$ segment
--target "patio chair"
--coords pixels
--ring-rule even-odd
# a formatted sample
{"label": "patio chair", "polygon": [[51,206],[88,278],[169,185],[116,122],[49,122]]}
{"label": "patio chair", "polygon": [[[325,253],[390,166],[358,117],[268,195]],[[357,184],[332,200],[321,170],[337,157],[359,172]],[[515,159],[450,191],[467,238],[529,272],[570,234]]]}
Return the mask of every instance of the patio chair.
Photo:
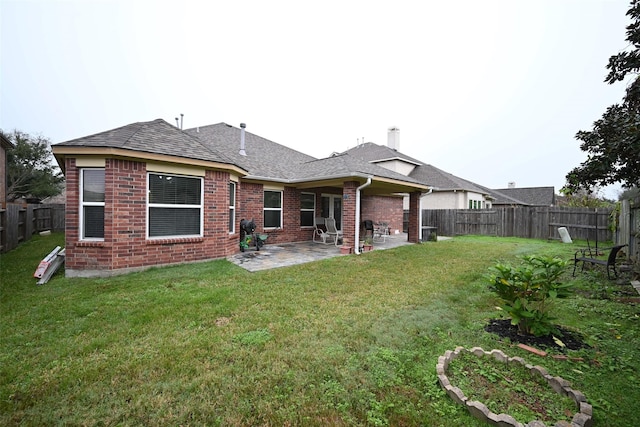
{"label": "patio chair", "polygon": [[326,231],[325,218],[321,217],[316,217],[314,223],[313,242],[327,244],[330,237]]}
{"label": "patio chair", "polygon": [[362,240],[366,240],[367,238],[371,238],[373,241],[374,235],[374,222],[371,220],[365,220],[363,221],[364,233],[362,239]]}
{"label": "patio chair", "polygon": [[[575,276],[575,274],[578,263],[582,262],[581,272],[585,270],[585,264],[598,265],[603,265],[606,269],[608,279],[611,279],[610,270],[613,270],[614,278],[617,278],[618,274],[616,269],[616,265],[618,253],[621,249],[627,246],[626,244],[624,245],[619,245],[609,248],[600,248],[596,250],[592,250],[589,244],[587,249],[581,249],[575,252],[574,259],[574,266],[572,275]],[[599,254],[605,251],[610,251],[606,259],[597,258]]]}
{"label": "patio chair", "polygon": [[336,223],[334,218],[326,218],[325,220],[326,232],[329,236],[330,238],[334,240],[334,245],[338,246],[339,241],[342,240],[343,232],[336,229]]}
{"label": "patio chair", "polygon": [[376,241],[380,242],[378,241],[386,242],[386,238],[390,237],[390,231],[388,223],[388,221],[379,221],[376,225],[373,240]]}

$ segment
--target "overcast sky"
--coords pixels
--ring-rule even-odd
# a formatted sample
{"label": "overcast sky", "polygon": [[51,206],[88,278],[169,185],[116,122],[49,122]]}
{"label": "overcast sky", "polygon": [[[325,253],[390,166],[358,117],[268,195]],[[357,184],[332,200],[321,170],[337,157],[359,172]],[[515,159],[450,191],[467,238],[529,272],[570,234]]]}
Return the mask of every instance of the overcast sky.
{"label": "overcast sky", "polygon": [[588,130],[608,106],[623,99],[625,82],[613,86],[603,83],[609,56],[625,48],[628,0],[549,0],[295,1],[196,1],[0,0],[1,38],[0,87],[0,128],[44,135],[57,143],[136,122],[161,118],[171,123],[183,112],[185,128],[224,122],[237,126],[245,121],[248,131],[318,158],[351,148],[362,140],[386,145],[389,126],[400,127],[400,151],[453,174],[491,188],[505,188],[511,180],[519,187],[554,186],[557,192],[565,183],[565,174],[587,158],[574,137],[578,130]]}

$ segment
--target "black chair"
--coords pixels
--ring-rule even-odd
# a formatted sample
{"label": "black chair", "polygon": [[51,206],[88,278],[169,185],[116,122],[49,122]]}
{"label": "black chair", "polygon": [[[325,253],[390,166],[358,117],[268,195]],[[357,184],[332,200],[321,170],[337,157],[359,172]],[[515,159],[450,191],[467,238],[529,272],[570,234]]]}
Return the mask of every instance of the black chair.
{"label": "black chair", "polygon": [[365,220],[363,221],[363,225],[365,232],[363,238],[364,239],[371,238],[373,241],[374,231],[374,222],[371,220]]}

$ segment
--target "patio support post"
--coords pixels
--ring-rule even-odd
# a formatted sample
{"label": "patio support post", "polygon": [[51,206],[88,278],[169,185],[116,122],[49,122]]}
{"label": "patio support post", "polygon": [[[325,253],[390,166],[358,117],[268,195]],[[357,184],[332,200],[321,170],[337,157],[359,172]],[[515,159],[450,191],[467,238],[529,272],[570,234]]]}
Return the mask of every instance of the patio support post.
{"label": "patio support post", "polygon": [[356,193],[359,182],[355,181],[344,182],[343,193],[343,210],[342,223],[343,241],[347,240],[350,245],[354,243],[356,226],[357,226],[355,217],[356,213]]}
{"label": "patio support post", "polygon": [[407,240],[412,243],[416,243],[420,242],[420,214],[421,216],[420,208],[420,204],[421,192],[416,191],[409,194],[409,216],[408,233]]}

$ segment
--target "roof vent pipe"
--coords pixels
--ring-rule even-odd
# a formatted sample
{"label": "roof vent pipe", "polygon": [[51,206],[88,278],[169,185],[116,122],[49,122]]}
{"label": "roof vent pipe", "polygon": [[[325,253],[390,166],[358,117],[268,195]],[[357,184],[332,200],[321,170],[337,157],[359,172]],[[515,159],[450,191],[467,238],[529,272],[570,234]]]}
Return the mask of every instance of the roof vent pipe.
{"label": "roof vent pipe", "polygon": [[240,126],[241,130],[241,134],[240,149],[239,154],[243,156],[246,156],[245,145],[245,131],[246,125],[245,123],[241,123]]}

